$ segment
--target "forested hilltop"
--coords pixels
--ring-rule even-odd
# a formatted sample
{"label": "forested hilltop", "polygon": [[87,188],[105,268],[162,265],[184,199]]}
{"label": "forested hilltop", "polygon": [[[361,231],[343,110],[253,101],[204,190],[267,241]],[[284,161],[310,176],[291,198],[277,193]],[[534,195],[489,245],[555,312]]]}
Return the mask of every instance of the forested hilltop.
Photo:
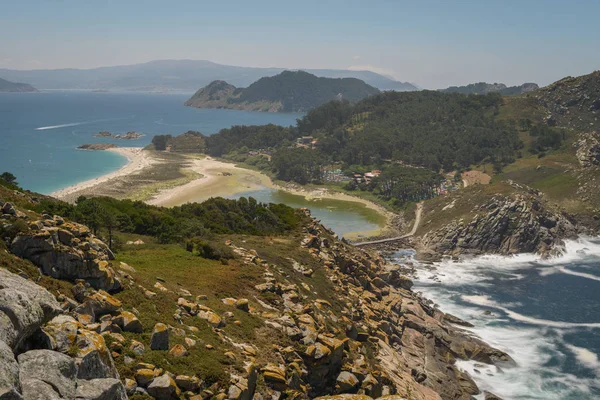
{"label": "forested hilltop", "polygon": [[377,94],[379,90],[355,78],[321,78],[303,71],[285,71],[277,76],[261,78],[246,88],[238,88],[223,81],[214,81],[207,86],[198,90],[184,105],[200,108],[224,108],[254,111],[285,112],[303,112],[314,108],[334,99],[342,99],[355,102],[369,96]]}
{"label": "forested hilltop", "polygon": [[[205,139],[207,152],[211,155],[249,163],[272,173],[278,179],[303,183],[341,183],[345,188],[367,190],[398,204],[430,198],[443,189],[440,185],[444,179],[439,172],[466,168],[473,163],[486,162],[496,164],[498,168],[515,160],[523,146],[515,126],[496,119],[503,100],[500,95],[469,96],[429,91],[406,93],[388,92],[367,98],[355,104],[345,101],[334,101],[310,111],[292,127],[263,126],[245,127],[241,126],[225,129]],[[361,180],[352,176],[367,173]]]}
{"label": "forested hilltop", "polygon": [[[406,92],[386,92],[366,98],[354,104],[348,101],[333,101],[311,110],[293,126],[235,126],[203,139],[203,148],[206,153],[262,170],[283,181],[331,185],[344,190],[359,190],[370,193],[394,206],[432,198],[464,186],[462,173],[472,170],[485,178],[485,183],[507,179],[545,191],[553,199],[576,211],[591,204],[600,205],[600,201],[591,188],[599,155],[595,150],[600,142],[595,126],[600,108],[600,72],[578,77],[568,77],[546,87],[519,95],[509,96],[493,93],[475,95],[434,91]],[[594,166],[580,171],[581,163]]]}

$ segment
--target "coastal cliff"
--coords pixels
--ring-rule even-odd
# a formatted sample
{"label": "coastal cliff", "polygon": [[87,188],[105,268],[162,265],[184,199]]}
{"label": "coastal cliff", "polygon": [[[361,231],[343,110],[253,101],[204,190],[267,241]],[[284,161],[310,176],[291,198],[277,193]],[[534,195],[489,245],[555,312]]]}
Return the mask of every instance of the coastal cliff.
{"label": "coastal cliff", "polygon": [[500,192],[490,195],[484,194],[485,189],[480,187],[442,199],[445,203],[435,205],[435,209],[429,208],[425,226],[430,225],[429,229],[421,228],[419,242],[420,254],[421,258],[438,259],[442,256],[450,256],[457,257],[465,255],[497,254],[506,255],[521,253],[536,253],[546,257],[562,253],[564,239],[574,239],[584,229],[578,225],[574,217],[568,214],[555,205],[550,204],[541,193],[525,186],[508,181]]}
{"label": "coastal cliff", "polygon": [[[0,269],[4,306],[0,315],[8,323],[2,325],[3,369],[0,393],[11,393],[12,398],[34,399],[37,392],[64,399],[117,399],[138,394],[158,399],[193,398],[247,399],[272,397],[303,398],[342,395],[351,398],[469,399],[480,391],[470,377],[456,367],[455,360],[472,360],[506,369],[515,363],[506,353],[487,345],[460,328],[468,323],[438,310],[411,290],[412,282],[401,273],[403,267],[388,264],[378,255],[357,249],[335,238],[333,233],[312,218],[307,210],[296,211],[302,222],[298,230],[278,236],[219,235],[210,240],[215,244],[202,244],[219,250],[221,262],[211,260],[215,253],[188,254],[177,246],[152,244],[150,237],[132,244],[115,257],[105,244],[85,227],[58,216],[41,215],[31,210],[41,200],[1,189],[2,198],[16,202],[1,202],[3,235],[8,252],[0,250]],[[49,259],[62,261],[50,268]]]}

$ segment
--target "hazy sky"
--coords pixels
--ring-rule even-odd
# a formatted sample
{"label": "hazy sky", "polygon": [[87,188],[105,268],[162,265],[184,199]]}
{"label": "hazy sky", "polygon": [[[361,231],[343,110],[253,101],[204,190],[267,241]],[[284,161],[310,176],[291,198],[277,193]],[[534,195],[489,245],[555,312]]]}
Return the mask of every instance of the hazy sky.
{"label": "hazy sky", "polygon": [[122,0],[116,1],[0,0],[0,69],[81,68],[139,63],[159,59],[204,59],[225,64],[262,67],[368,69],[390,75],[399,80],[413,82],[424,88],[438,88],[481,81],[515,84],[531,81],[544,85],[568,75],[581,75],[600,68],[600,0],[555,0],[392,1],[280,0],[204,1],[200,0],[144,1]]}

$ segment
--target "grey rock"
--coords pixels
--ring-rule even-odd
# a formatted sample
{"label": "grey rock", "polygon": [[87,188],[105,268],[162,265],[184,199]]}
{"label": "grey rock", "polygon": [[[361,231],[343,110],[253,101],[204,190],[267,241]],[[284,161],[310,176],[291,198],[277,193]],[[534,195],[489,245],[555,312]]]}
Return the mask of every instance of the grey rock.
{"label": "grey rock", "polygon": [[548,256],[560,251],[564,244],[563,239],[577,237],[577,229],[563,213],[551,207],[533,190],[514,183],[512,185],[522,193],[509,196],[498,195],[476,210],[477,214],[473,216],[470,222],[456,219],[439,229],[429,232],[422,240],[425,249],[439,255],[447,255],[454,256],[490,253],[507,255],[528,252]]}
{"label": "grey rock", "polygon": [[76,361],[78,368],[78,379],[119,378],[118,372],[115,366],[111,355],[104,341],[103,337],[95,332],[84,330],[80,330],[77,340],[77,348],[79,349]]}
{"label": "grey rock", "polygon": [[117,379],[108,378],[105,379],[79,380],[76,391],[76,400],[126,400],[127,396],[124,385]]}
{"label": "grey rock", "polygon": [[178,398],[178,389],[173,379],[168,374],[164,374],[154,379],[147,389],[148,393],[156,399],[159,400],[165,400],[174,399]]}
{"label": "grey rock", "polygon": [[0,400],[16,399],[20,399],[21,397],[19,393],[21,389],[19,378],[19,366],[11,350],[6,343],[0,341]]}
{"label": "grey rock", "polygon": [[[58,279],[70,280],[83,279],[90,283],[94,288],[112,291],[120,289],[121,285],[108,261],[114,259],[114,255],[103,242],[94,237],[85,226],[72,223],[62,223],[60,228],[54,226],[54,220],[43,220],[47,226],[40,230],[17,236],[11,244],[10,248],[13,253],[22,258],[28,259],[41,269],[43,273]],[[80,242],[76,245],[70,244],[73,238],[77,238]]]}
{"label": "grey rock", "polygon": [[152,350],[169,350],[169,331],[166,325],[161,323],[157,323],[154,328],[152,333],[151,340],[151,344],[150,346]]}
{"label": "grey rock", "polygon": [[0,341],[4,341],[14,351],[31,335],[45,323],[61,312],[60,306],[53,295],[45,289],[33,282],[11,273],[0,267]]}
{"label": "grey rock", "polygon": [[[32,350],[18,356],[20,371],[19,375],[23,390],[23,397],[27,400],[31,398],[38,398],[37,389],[46,387],[43,385],[48,385],[62,398],[75,398],[77,368],[73,360],[68,356],[64,354],[48,350]],[[44,393],[48,391],[44,388]]]}
{"label": "grey rock", "polygon": [[52,385],[42,381],[34,379],[23,381],[22,387],[23,397],[24,400],[64,400],[65,398],[60,396],[60,394],[56,391],[54,389]]}

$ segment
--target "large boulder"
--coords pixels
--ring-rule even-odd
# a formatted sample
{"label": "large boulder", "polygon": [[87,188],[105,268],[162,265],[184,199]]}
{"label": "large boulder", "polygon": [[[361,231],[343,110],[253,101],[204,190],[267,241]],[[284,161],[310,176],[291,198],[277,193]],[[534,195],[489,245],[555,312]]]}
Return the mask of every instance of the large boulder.
{"label": "large boulder", "polygon": [[15,237],[10,247],[11,251],[18,256],[30,260],[46,274],[58,279],[70,280],[83,279],[91,284],[94,288],[111,291],[118,290],[121,286],[109,262],[114,256],[108,247],[101,241],[91,234],[87,227],[73,223],[62,223],[58,228],[56,220],[44,220],[37,224],[31,224],[40,228]]}
{"label": "large boulder", "polygon": [[78,333],[76,345],[77,349],[76,356],[76,360],[78,367],[78,378],[83,379],[110,378],[118,378],[119,376],[110,352],[102,336],[95,332],[84,329],[80,329]]}
{"label": "large boulder", "polygon": [[168,373],[154,379],[147,389],[148,393],[156,399],[159,400],[164,400],[179,399],[180,391],[172,377]]}
{"label": "large boulder", "polygon": [[15,351],[29,337],[35,332],[46,322],[61,312],[60,306],[53,295],[45,289],[33,282],[11,273],[0,267],[0,341],[4,342]]}
{"label": "large boulder", "polygon": [[0,341],[0,399],[4,400],[15,399],[20,399],[20,392],[21,390],[19,378],[19,367],[11,349],[4,342]]}
{"label": "large boulder", "polygon": [[105,379],[79,380],[76,391],[76,400],[127,400],[127,396],[125,388],[121,381],[117,379],[109,378]]}
{"label": "large boulder", "polygon": [[76,389],[76,380],[77,369],[73,360],[67,355],[57,352],[49,350],[33,350],[17,356],[20,368],[20,373],[19,373],[24,399],[35,399],[60,398],[71,399],[75,397]]}
{"label": "large boulder", "polygon": [[46,347],[64,353],[73,352],[74,360],[78,368],[78,378],[83,379],[112,378],[118,378],[118,373],[114,364],[109,348],[107,347],[103,336],[95,332],[85,328],[85,326],[70,316],[60,315],[52,320],[44,326],[42,331],[45,336]]}
{"label": "large boulder", "polygon": [[150,346],[152,350],[169,350],[169,332],[168,328],[165,324],[161,323],[157,323],[154,328],[152,333]]}

